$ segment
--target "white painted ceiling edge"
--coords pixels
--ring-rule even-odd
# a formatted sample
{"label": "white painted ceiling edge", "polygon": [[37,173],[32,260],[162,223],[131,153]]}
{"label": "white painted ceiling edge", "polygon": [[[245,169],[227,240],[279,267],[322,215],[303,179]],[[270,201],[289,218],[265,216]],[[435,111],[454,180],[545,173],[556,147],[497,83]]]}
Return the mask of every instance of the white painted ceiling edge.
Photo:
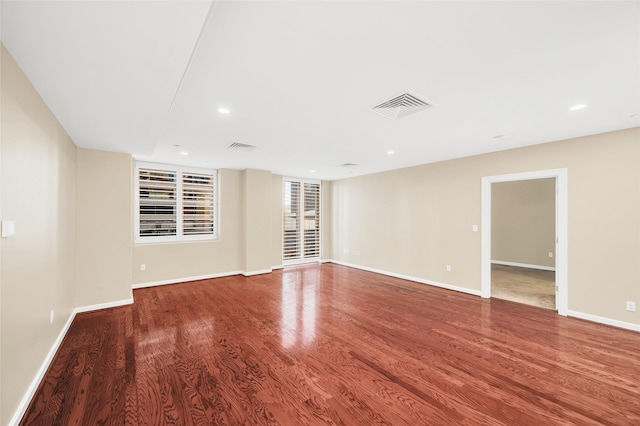
{"label": "white painted ceiling edge", "polygon": [[[640,1],[503,2],[237,1],[34,1],[2,1],[2,40],[76,144],[83,147],[130,153],[143,160],[214,168],[265,169],[282,175],[329,180],[639,126],[640,100]],[[435,106],[396,120],[374,113],[370,108],[409,90]],[[232,142],[257,146],[252,151],[227,149]],[[582,110],[568,110],[575,104],[586,104]],[[217,113],[220,107],[229,108],[230,114]]]}

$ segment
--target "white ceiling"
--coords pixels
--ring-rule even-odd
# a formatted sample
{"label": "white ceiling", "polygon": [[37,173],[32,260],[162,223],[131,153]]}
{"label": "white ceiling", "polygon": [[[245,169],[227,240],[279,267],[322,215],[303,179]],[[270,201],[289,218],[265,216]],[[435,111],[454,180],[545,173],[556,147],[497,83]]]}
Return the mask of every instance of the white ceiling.
{"label": "white ceiling", "polygon": [[[2,1],[2,40],[77,145],[83,147],[130,153],[143,160],[218,168],[257,168],[284,175],[328,180],[638,126],[640,125],[640,1],[499,2],[415,1],[254,1]],[[372,112],[369,108],[408,90],[436,105],[432,108],[394,121]],[[226,149],[233,142],[255,145],[259,148],[249,152]],[[219,115],[218,107],[229,107],[231,114]],[[574,104],[587,104],[583,110],[569,111]],[[356,163],[357,167],[340,167],[345,163]]]}

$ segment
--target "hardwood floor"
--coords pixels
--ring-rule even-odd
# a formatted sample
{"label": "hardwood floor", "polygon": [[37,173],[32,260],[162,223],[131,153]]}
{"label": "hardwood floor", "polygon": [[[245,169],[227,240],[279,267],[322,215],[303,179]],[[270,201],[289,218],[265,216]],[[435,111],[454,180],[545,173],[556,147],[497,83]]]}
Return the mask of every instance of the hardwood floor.
{"label": "hardwood floor", "polygon": [[154,425],[278,425],[366,425],[377,424],[400,425],[636,425],[640,424],[640,333],[558,316],[555,312],[496,299],[485,299],[332,264],[303,266],[252,277],[238,276],[135,290],[133,305],[78,315],[21,423],[31,425],[107,424]]}
{"label": "hardwood floor", "polygon": [[491,264],[491,296],[498,298],[548,309],[556,310],[555,289],[555,271],[550,271],[494,264]]}

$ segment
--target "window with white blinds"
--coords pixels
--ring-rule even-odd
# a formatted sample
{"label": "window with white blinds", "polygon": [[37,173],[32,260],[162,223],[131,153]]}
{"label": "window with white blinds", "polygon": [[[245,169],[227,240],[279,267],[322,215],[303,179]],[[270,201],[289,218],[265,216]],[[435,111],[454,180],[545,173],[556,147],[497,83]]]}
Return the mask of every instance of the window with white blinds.
{"label": "window with white blinds", "polygon": [[294,263],[298,261],[308,260],[320,257],[320,182],[299,180],[286,178],[284,182],[283,231],[283,262],[288,263]]}
{"label": "window with white blinds", "polygon": [[136,242],[155,242],[212,239],[216,238],[216,170],[188,169],[182,167],[147,163],[136,163],[136,185],[137,193],[135,201],[136,221]]}

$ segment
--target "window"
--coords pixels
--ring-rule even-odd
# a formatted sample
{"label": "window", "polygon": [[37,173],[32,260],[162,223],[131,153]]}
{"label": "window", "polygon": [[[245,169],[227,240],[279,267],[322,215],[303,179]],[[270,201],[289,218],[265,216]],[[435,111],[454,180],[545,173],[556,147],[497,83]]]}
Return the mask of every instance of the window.
{"label": "window", "polygon": [[135,242],[154,242],[216,239],[216,199],[217,191],[215,170],[198,169],[139,162],[136,166],[135,227]]}
{"label": "window", "polygon": [[316,259],[320,257],[320,183],[316,181],[308,181],[285,178],[284,183],[283,252],[283,259],[285,263],[294,263],[298,261]]}

